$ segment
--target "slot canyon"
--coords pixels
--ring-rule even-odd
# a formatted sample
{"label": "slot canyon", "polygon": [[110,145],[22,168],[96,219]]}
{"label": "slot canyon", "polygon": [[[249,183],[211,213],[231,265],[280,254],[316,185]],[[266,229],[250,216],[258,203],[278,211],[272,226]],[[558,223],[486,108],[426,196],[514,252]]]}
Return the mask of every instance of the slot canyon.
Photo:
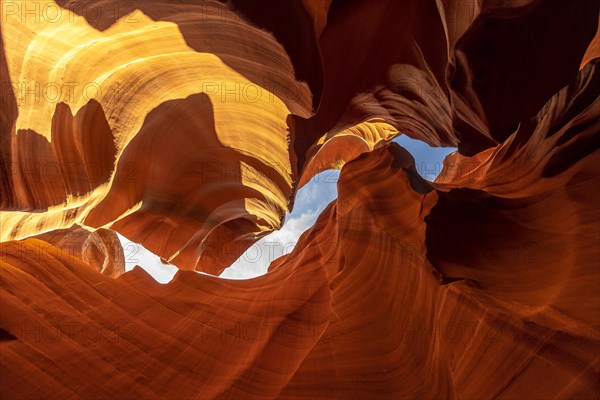
{"label": "slot canyon", "polygon": [[[600,0],[87,0],[1,1],[0,221],[0,399],[357,399],[600,399]],[[257,266],[238,262],[245,252],[285,228],[288,219],[299,236],[288,248],[279,234],[279,254]],[[129,266],[129,245],[155,255],[158,266],[173,271],[169,278],[158,282],[137,259]],[[409,142],[438,152],[440,168],[426,174]],[[321,204],[307,212],[304,188]],[[313,184],[329,174],[336,178],[329,186]]]}

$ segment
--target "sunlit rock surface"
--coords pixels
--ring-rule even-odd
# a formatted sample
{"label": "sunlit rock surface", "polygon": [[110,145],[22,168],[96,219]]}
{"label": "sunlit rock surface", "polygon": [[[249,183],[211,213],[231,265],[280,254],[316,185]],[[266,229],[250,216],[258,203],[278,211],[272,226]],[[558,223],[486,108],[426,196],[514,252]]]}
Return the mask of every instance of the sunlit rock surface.
{"label": "sunlit rock surface", "polygon": [[[600,70],[598,44],[599,3],[594,0],[567,1],[301,0],[160,1],[126,2],[110,1],[2,2],[0,181],[0,390],[2,398],[367,399],[600,398],[600,170]],[[296,191],[319,172],[341,168],[337,197],[302,236],[292,252],[273,261],[266,275],[236,282],[216,277],[261,237],[281,227],[285,213],[293,208]],[[421,178],[409,153],[391,140],[401,133],[435,146],[456,147],[434,183]],[[180,269],[171,282],[161,285],[139,267],[127,272],[118,232]]]}

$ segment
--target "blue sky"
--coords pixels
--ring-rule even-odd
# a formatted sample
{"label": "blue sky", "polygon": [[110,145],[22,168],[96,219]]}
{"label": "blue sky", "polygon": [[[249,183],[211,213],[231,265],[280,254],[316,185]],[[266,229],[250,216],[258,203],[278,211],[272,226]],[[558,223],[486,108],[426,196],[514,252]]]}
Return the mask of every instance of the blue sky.
{"label": "blue sky", "polygon": [[[297,193],[294,210],[287,214],[282,229],[272,233],[258,241],[227,269],[219,277],[230,279],[247,279],[264,274],[272,261],[282,255],[290,252],[301,234],[313,225],[318,216],[327,205],[337,197],[337,182],[339,175],[339,171],[326,171],[317,175],[301,189]],[[433,148],[422,142],[411,139],[405,135],[401,135],[393,140],[408,150],[415,159],[417,170],[425,179],[433,181],[441,170],[443,157],[457,149],[454,148]],[[119,235],[125,251],[126,269],[130,270],[136,265],[140,265],[158,281],[164,283],[169,282],[177,271],[176,267],[162,264],[159,258],[138,244],[129,242],[125,237]]]}

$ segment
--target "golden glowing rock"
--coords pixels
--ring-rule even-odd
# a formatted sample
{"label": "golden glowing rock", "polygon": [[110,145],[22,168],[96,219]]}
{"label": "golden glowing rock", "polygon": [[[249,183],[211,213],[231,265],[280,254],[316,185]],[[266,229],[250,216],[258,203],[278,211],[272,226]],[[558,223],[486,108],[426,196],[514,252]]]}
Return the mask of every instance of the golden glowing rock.
{"label": "golden glowing rock", "polygon": [[[180,267],[219,273],[259,236],[279,227],[287,205],[296,171],[289,158],[290,135],[286,121],[291,112],[306,116],[310,110],[310,95],[305,85],[294,80],[293,70],[283,49],[271,37],[228,13],[232,21],[224,23],[216,15],[207,19],[203,8],[182,17],[166,6],[160,13],[164,19],[174,14],[176,22],[154,20],[139,10],[132,11],[103,31],[89,25],[85,18],[55,4],[61,18],[54,20],[27,18],[24,9],[7,15],[2,32],[8,67],[18,108],[10,139],[14,146],[12,179],[18,189],[3,199],[7,211],[3,213],[2,239],[16,239],[78,223],[85,226],[114,228]],[[190,37],[192,43],[238,37],[245,37],[211,54],[213,43],[202,53],[189,46],[177,24],[196,24],[205,31],[202,38]],[[255,42],[261,44],[255,50],[247,46]],[[221,249],[234,241],[232,249]],[[252,76],[245,75],[246,69],[252,69]],[[216,31],[209,27],[219,22]]]}
{"label": "golden glowing rock", "polygon": [[[600,297],[599,197],[600,65],[598,58],[598,1],[532,1],[337,0],[63,1],[51,2],[2,2],[0,145],[0,389],[1,398],[228,399],[469,399],[492,398],[586,399],[599,397]],[[240,282],[217,278],[247,247],[280,226],[299,188],[325,169],[341,169],[337,197],[302,236],[292,252],[273,261],[266,275]],[[401,132],[434,146],[457,146],[434,183],[419,176],[412,155],[391,140]],[[170,283],[160,285],[139,266],[127,272],[118,232],[181,269]]]}

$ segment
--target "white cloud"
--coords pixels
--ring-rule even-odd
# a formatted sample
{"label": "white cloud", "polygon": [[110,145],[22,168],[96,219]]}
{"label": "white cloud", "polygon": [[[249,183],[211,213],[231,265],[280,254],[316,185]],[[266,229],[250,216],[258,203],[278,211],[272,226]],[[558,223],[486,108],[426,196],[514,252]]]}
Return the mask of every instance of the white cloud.
{"label": "white cloud", "polygon": [[320,212],[321,211],[305,212],[298,216],[292,217],[289,213],[281,230],[271,233],[254,244],[247,250],[228,268],[219,276],[223,278],[234,279],[246,279],[262,275],[267,272],[268,267],[272,261],[292,251],[302,233],[312,226],[316,220]]}
{"label": "white cloud", "polygon": [[326,206],[337,197],[337,182],[339,175],[339,171],[324,171],[314,177],[303,187],[297,192],[294,209],[291,214],[287,214],[282,228],[261,239],[240,256],[231,266],[222,273],[219,277],[231,279],[246,279],[262,275],[266,272],[271,262],[285,254],[292,251],[300,236],[313,225],[317,218]]}
{"label": "white cloud", "polygon": [[154,279],[161,283],[168,283],[174,276],[178,269],[172,265],[166,265],[161,262],[159,257],[139,244],[131,241],[125,237],[117,233],[119,239],[124,250],[124,253],[126,265],[126,272],[132,269],[137,265],[138,265],[148,272]]}

